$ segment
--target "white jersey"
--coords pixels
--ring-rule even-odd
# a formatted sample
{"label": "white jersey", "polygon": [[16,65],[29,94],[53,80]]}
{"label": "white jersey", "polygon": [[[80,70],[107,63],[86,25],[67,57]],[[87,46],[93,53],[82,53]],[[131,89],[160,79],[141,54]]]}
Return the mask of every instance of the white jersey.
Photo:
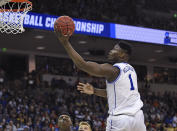
{"label": "white jersey", "polygon": [[134,115],[142,108],[143,104],[142,100],[141,102],[139,91],[138,93],[137,77],[136,73],[134,69],[130,64],[126,63],[117,63],[112,66],[119,68],[120,72],[120,73],[116,80],[110,83],[107,81],[106,81],[107,99],[108,97],[109,112],[108,110],[109,115],[117,115],[121,114],[130,115]]}

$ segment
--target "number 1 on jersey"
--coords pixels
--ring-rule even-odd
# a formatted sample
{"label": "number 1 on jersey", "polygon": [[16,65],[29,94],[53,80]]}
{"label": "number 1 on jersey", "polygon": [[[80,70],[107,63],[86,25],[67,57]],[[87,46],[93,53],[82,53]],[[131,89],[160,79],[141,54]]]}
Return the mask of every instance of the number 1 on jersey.
{"label": "number 1 on jersey", "polygon": [[133,83],[132,79],[131,74],[129,74],[129,78],[131,86],[130,90],[134,90],[135,89]]}

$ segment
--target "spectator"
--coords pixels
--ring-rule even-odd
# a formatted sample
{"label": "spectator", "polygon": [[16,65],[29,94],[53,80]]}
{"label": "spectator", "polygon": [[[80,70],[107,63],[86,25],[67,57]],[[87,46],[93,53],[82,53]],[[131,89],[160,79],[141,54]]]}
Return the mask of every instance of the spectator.
{"label": "spectator", "polygon": [[[17,81],[6,81],[4,85],[0,87],[1,96],[0,99],[0,130],[10,129],[19,130],[32,130],[36,131],[45,130],[51,130],[58,129],[57,120],[58,116],[61,112],[65,111],[70,113],[73,120],[73,130],[77,130],[80,121],[84,120],[88,120],[93,122],[93,129],[95,130],[104,131],[107,114],[107,104],[105,100],[95,96],[90,96],[82,95],[76,91],[74,86],[61,79],[57,82],[59,86],[49,88],[45,88],[41,80],[38,87],[36,88],[25,86],[22,84],[15,84]],[[169,93],[167,92],[162,95],[153,93],[149,91],[140,91],[142,98],[144,102],[144,107],[143,107],[147,128],[148,131],[152,131],[170,129],[176,128],[177,124],[177,111],[176,113],[177,106],[176,102],[177,98],[175,93]],[[103,79],[93,79],[92,84],[96,85],[99,88],[104,88],[105,84]],[[18,81],[22,83],[23,79]]]}

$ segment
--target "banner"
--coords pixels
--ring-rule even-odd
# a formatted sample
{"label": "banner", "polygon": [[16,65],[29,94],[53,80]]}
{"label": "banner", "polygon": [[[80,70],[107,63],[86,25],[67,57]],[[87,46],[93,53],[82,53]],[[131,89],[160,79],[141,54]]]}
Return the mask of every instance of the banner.
{"label": "banner", "polygon": [[[75,33],[77,34],[81,34],[94,36],[111,38],[116,39],[128,40],[133,41],[143,42],[155,44],[159,44],[177,46],[177,32],[173,32],[169,31],[147,28],[132,26],[117,24],[112,23],[108,23],[93,21],[73,18],[75,25]],[[54,31],[53,30],[54,23],[59,16],[46,15],[29,12],[25,17],[24,20],[24,27],[39,29],[48,30]]]}
{"label": "banner", "polygon": [[149,28],[144,28],[140,27],[132,26],[125,25],[115,24],[115,36],[113,36],[113,38],[127,40],[142,42],[157,44],[170,45],[172,45],[177,46],[177,32],[173,32],[162,30],[153,29]]}
{"label": "banner", "polygon": [[[110,35],[110,24],[108,23],[98,22],[86,20],[77,19],[73,18],[75,25],[75,33],[78,34],[92,35],[96,36],[109,37]],[[53,31],[54,30],[53,25],[54,27],[54,23],[59,16],[46,15],[42,14],[32,13],[31,12],[27,14],[24,19],[24,27],[40,29],[49,30]]]}

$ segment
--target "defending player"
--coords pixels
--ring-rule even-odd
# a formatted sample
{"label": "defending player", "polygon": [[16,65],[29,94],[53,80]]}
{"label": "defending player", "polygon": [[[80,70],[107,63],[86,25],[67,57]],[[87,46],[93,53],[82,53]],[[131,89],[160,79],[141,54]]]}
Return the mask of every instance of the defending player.
{"label": "defending player", "polygon": [[62,114],[64,115],[60,115],[58,121],[59,131],[71,131],[72,129],[71,130],[72,125],[72,122],[70,116],[66,114]]}
{"label": "defending player", "polygon": [[[62,131],[72,131],[71,126],[72,128],[72,123],[71,119],[69,115],[63,114],[64,115],[60,115],[58,121],[59,130]],[[81,121],[79,124],[79,128],[78,131],[92,131],[91,127],[89,123],[85,121]]]}
{"label": "defending player", "polygon": [[138,91],[137,80],[137,76],[135,71],[133,67],[129,64],[124,62],[128,62],[131,52],[131,48],[124,42],[120,42],[114,46],[114,47],[110,52],[108,58],[117,64],[112,65],[107,63],[105,64],[98,64],[94,62],[86,61],[74,50],[69,41],[69,36],[64,36],[59,32],[55,31],[58,37],[58,38],[70,57],[79,69],[88,73],[91,75],[99,77],[106,77],[106,89],[98,89],[94,88],[90,85],[81,83],[78,85],[78,89],[83,93],[90,94],[94,94],[103,97],[107,97],[108,101],[109,109],[109,116],[107,120],[107,125],[106,130],[109,131],[147,131],[144,122],[144,117],[143,113],[141,109],[143,105],[143,103],[140,98],[140,95]]}

